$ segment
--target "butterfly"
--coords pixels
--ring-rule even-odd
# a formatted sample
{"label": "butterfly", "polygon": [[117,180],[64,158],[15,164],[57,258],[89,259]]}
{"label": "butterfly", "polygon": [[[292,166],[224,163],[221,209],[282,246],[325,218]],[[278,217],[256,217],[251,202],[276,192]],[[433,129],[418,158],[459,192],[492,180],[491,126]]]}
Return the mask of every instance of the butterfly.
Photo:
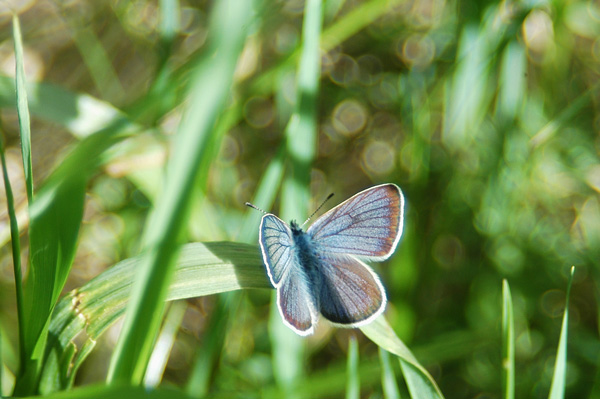
{"label": "butterfly", "polygon": [[343,327],[359,327],[370,323],[384,311],[387,299],[384,288],[377,275],[361,260],[374,261],[384,261],[395,251],[403,229],[403,217],[404,199],[400,188],[394,184],[382,184],[361,191],[321,216],[305,231],[293,220],[289,225],[273,214],[266,213],[262,218],[259,230],[259,242],[263,259],[270,281],[277,291],[277,305],[284,324],[301,336],[312,335],[320,314],[335,325]]}

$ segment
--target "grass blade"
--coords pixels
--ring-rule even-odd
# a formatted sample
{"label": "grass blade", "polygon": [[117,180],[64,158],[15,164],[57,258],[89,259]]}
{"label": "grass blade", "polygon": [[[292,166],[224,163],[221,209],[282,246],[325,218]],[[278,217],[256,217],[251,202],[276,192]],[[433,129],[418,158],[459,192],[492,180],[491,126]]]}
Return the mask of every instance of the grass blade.
{"label": "grass blade", "polygon": [[[61,373],[60,379],[44,387],[46,394],[70,387],[79,366],[87,356],[97,340],[124,312],[132,291],[132,284],[143,259],[141,256],[122,261],[98,276],[82,287],[71,292],[61,299],[55,310],[50,324],[47,351],[43,368],[51,370],[46,373],[51,374],[58,368]],[[256,245],[225,242],[185,244],[180,251],[174,276],[169,289],[167,300],[174,300],[214,294],[248,288],[272,288],[263,267],[260,252]],[[81,346],[76,346],[76,336],[86,338]],[[59,363],[52,364],[54,360]]]}
{"label": "grass blade", "polygon": [[200,398],[205,397],[208,393],[210,388],[211,378],[216,371],[227,333],[227,322],[232,305],[233,299],[238,296],[233,293],[224,293],[219,296],[215,309],[212,313],[209,327],[206,330],[206,334],[201,347],[197,352],[196,360],[192,371],[188,379],[186,391],[189,395],[195,398]]}
{"label": "grass blade", "polygon": [[348,352],[347,357],[347,372],[346,395],[346,399],[358,399],[360,396],[360,379],[358,367],[359,361],[358,343],[355,336],[351,336],[349,340]]}
{"label": "grass blade", "polygon": [[73,42],[77,48],[94,84],[96,89],[103,99],[115,99],[119,100],[125,97],[125,90],[122,86],[117,72],[113,66],[110,57],[103,44],[94,31],[89,23],[77,16],[67,16],[67,14],[64,19],[69,27],[68,32]]}
{"label": "grass blade", "polygon": [[503,283],[503,297],[502,320],[502,324],[503,354],[502,358],[503,378],[503,395],[504,399],[514,399],[515,395],[515,342],[514,319],[512,298],[508,282],[504,278]]}
{"label": "grass blade", "polygon": [[[59,392],[43,397],[47,399],[120,399],[124,398],[131,399],[188,399],[191,398],[179,390],[161,388],[152,390],[141,387],[121,386],[110,386],[94,385],[63,392]],[[31,399],[39,398],[39,396],[27,397]]]}
{"label": "grass blade", "polygon": [[[297,89],[295,109],[285,131],[286,146],[287,172],[282,188],[281,215],[285,220],[305,218],[308,214],[310,172],[315,155],[316,143],[316,105],[320,75],[320,60],[319,43],[322,21],[322,4],[320,0],[308,0],[305,5],[302,35],[302,48],[297,77]],[[287,397],[293,397],[304,370],[304,354],[305,342],[283,324],[275,303],[275,296],[273,296],[270,317],[270,328],[273,351],[272,350],[276,381]]]}
{"label": "grass blade", "polygon": [[[10,223],[11,245],[15,280],[15,284],[17,311],[19,339],[19,346],[20,364],[24,365],[26,361],[26,353],[23,348],[24,336],[24,314],[22,273],[21,264],[21,257],[19,229],[14,204],[14,198],[8,174],[5,153],[4,138],[0,130],[0,156],[9,218]],[[0,370],[3,364],[0,361]],[[0,388],[0,393],[3,391]]]}
{"label": "grass blade", "polygon": [[16,86],[17,108],[19,122],[21,142],[21,148],[23,160],[27,197],[30,204],[32,202],[33,194],[33,182],[31,152],[31,142],[30,119],[27,96],[27,92],[25,86],[25,78],[22,41],[19,19],[16,13],[13,17],[13,32],[16,66]]}
{"label": "grass blade", "polygon": [[286,219],[301,219],[308,215],[307,207],[310,199],[308,189],[310,182],[310,170],[315,156],[316,144],[316,122],[317,99],[320,75],[320,61],[319,42],[322,20],[322,5],[320,0],[308,0],[305,6],[305,16],[303,26],[303,44],[297,80],[297,93],[295,110],[286,128],[287,157],[290,161],[290,167],[288,176],[284,181],[281,214]]}
{"label": "grass blade", "polygon": [[360,328],[365,335],[381,348],[394,354],[399,357],[401,367],[407,384],[412,397],[421,399],[436,398],[443,398],[442,394],[434,380],[424,367],[420,364],[408,348],[396,335],[393,330],[384,317],[379,317],[371,323]]}
{"label": "grass blade", "polygon": [[[285,152],[280,149],[276,157],[272,159],[262,177],[255,194],[252,203],[263,209],[270,209],[274,203],[277,192],[281,184],[284,172],[284,158]],[[258,228],[262,216],[260,212],[250,210],[246,215],[239,234],[239,239],[246,243],[257,242],[258,238]]]}
{"label": "grass blade", "polygon": [[180,31],[180,7],[179,0],[159,0],[160,12],[160,24],[159,26],[161,39],[163,43],[167,44],[172,42]]}
{"label": "grass blade", "polygon": [[150,387],[154,388],[158,386],[162,379],[167,363],[171,351],[178,331],[181,325],[186,308],[185,302],[173,302],[168,310],[164,325],[158,339],[148,365],[144,379],[144,385],[148,388]]}
{"label": "grass blade", "polygon": [[165,190],[148,222],[142,242],[145,249],[145,264],[140,269],[140,276],[130,304],[130,310],[111,362],[108,381],[113,382],[119,381],[139,384],[143,376],[160,323],[170,280],[174,271],[174,263],[177,247],[181,239],[191,201],[191,192],[197,179],[198,167],[206,151],[206,144],[209,140],[211,131],[228,95],[236,63],[245,39],[245,29],[250,21],[251,11],[250,2],[225,1],[217,3],[214,10],[211,32],[215,35],[212,50],[195,72],[189,105],[179,129],[174,151],[167,168]]}
{"label": "grass blade", "polygon": [[567,344],[568,326],[569,304],[570,293],[575,269],[576,268],[572,267],[570,273],[566,297],[565,309],[563,317],[560,337],[557,352],[552,382],[549,397],[551,399],[564,399],[566,383],[567,357]]}
{"label": "grass blade", "polygon": [[379,347],[379,352],[381,364],[382,372],[382,384],[384,396],[385,399],[399,399],[400,395],[395,376],[390,359],[390,354],[385,350]]}
{"label": "grass blade", "polygon": [[50,316],[57,302],[71,268],[77,245],[77,238],[82,218],[86,187],[89,176],[97,167],[104,151],[119,140],[131,134],[131,126],[125,121],[121,122],[84,139],[61,164],[37,193],[30,207],[31,222],[29,231],[30,247],[30,274],[24,285],[24,300],[25,328],[23,345],[26,355],[27,361],[16,384],[15,394],[24,395],[31,394],[36,389],[40,362],[43,356]]}

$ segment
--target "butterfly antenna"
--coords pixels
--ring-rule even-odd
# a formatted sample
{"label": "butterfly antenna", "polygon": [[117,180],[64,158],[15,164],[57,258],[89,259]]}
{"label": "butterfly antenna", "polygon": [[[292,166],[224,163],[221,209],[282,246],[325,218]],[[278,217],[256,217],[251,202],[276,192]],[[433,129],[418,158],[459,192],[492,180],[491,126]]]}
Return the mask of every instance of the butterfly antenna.
{"label": "butterfly antenna", "polygon": [[254,205],[249,202],[245,202],[245,205],[249,207],[259,211],[263,213],[263,214],[267,214],[267,212],[260,208]]}
{"label": "butterfly antenna", "polygon": [[324,206],[326,202],[334,196],[334,193],[331,193],[318,207],[307,219],[302,225],[301,227],[305,225],[320,209]]}

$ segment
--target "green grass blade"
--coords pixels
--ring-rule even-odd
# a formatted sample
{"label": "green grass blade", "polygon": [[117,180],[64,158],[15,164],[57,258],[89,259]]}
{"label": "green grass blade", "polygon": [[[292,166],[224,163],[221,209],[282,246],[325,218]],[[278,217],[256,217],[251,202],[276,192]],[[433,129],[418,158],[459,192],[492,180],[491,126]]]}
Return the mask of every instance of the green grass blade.
{"label": "green grass blade", "polygon": [[3,389],[3,380],[4,368],[3,347],[3,341],[2,326],[0,322],[0,399],[1,397],[2,399],[4,390]]}
{"label": "green grass blade", "polygon": [[186,303],[180,301],[173,302],[166,313],[165,322],[151,356],[144,379],[144,386],[156,388],[161,381],[165,370],[170,353],[175,342],[175,338],[183,320],[186,308]]}
{"label": "green grass blade", "polygon": [[[280,150],[277,155],[269,164],[260,181],[254,197],[252,201],[253,204],[264,210],[270,209],[274,203],[276,195],[284,175],[284,151]],[[257,242],[258,238],[258,227],[263,214],[254,210],[249,210],[245,218],[239,233],[239,239],[244,242],[248,243]]]}
{"label": "green grass blade", "polygon": [[[112,386],[92,385],[63,392],[59,392],[45,396],[44,399],[120,399],[124,398],[131,399],[191,399],[188,395],[179,390],[163,388],[155,389],[147,389],[142,387],[122,386]],[[26,397],[32,399],[39,398],[39,396]]]}
{"label": "green grass blade", "polygon": [[68,31],[80,54],[82,59],[86,66],[96,89],[102,98],[107,99],[122,99],[125,95],[125,91],[120,82],[118,74],[113,67],[110,57],[100,40],[92,28],[90,24],[80,18],[66,15],[64,19],[70,28]]}
{"label": "green grass blade", "polygon": [[381,348],[394,354],[399,357],[401,367],[407,384],[412,397],[421,399],[438,398],[443,398],[442,394],[434,380],[424,367],[420,364],[405,344],[398,338],[386,319],[382,316],[366,326],[360,327],[365,335]]}
{"label": "green grass blade", "polygon": [[[281,215],[285,220],[306,218],[308,214],[310,173],[316,150],[316,105],[320,75],[320,56],[319,43],[322,21],[322,5],[320,0],[310,0],[305,3],[305,10],[303,23],[301,56],[297,76],[297,91],[294,112],[285,130],[286,146],[287,173],[282,186],[281,207]],[[302,339],[283,324],[276,306],[276,300],[273,296],[269,323],[271,336],[275,377],[278,384],[287,397],[293,396],[304,371],[304,351],[305,343]]]}
{"label": "green grass blade", "polygon": [[358,368],[359,362],[359,357],[358,344],[355,336],[351,336],[349,340],[347,359],[347,371],[346,394],[346,399],[356,399],[360,398],[360,377]]}
{"label": "green grass blade", "polygon": [[[11,244],[15,281],[16,300],[18,321],[19,343],[20,364],[25,364],[26,360],[26,353],[23,348],[24,336],[24,318],[23,289],[21,259],[20,240],[19,229],[14,204],[14,198],[8,174],[5,153],[4,138],[0,130],[0,159],[1,163],[10,225]],[[0,361],[0,370],[3,364]]]}
{"label": "green grass blade", "polygon": [[118,381],[139,384],[143,376],[160,323],[170,280],[174,270],[174,262],[191,202],[191,194],[196,181],[200,162],[206,153],[206,145],[216,120],[223,107],[231,86],[234,69],[245,39],[245,28],[250,24],[251,2],[224,1],[217,3],[213,12],[213,23],[210,31],[214,34],[210,56],[206,57],[196,70],[191,88],[191,98],[178,132],[175,147],[167,168],[165,189],[147,225],[142,242],[145,253],[145,263],[140,269],[140,274],[120,338],[112,358],[108,381],[114,382]]}
{"label": "green grass blade", "polygon": [[[61,365],[44,364],[44,368],[54,367],[62,371],[59,385],[44,388],[47,393],[69,387],[78,368],[94,346],[99,337],[123,314],[130,297],[134,280],[143,259],[141,256],[122,261],[104,272],[79,289],[72,291],[60,300],[54,312],[50,325],[46,359],[58,359]],[[185,244],[180,251],[174,276],[166,299],[173,300],[214,294],[248,288],[272,288],[263,267],[260,252],[256,245],[225,242]],[[80,346],[76,346],[76,336],[85,337],[84,343]]]}
{"label": "green grass blade", "polygon": [[32,202],[33,194],[33,182],[31,152],[31,142],[30,119],[25,81],[25,77],[22,40],[19,20],[16,14],[13,17],[13,34],[16,65],[16,86],[17,108],[19,122],[21,142],[21,147],[26,185],[27,197],[30,204]]}
{"label": "green grass blade", "polygon": [[563,317],[560,337],[557,352],[552,382],[549,397],[551,399],[561,399],[565,396],[567,361],[567,351],[569,304],[570,293],[572,285],[575,268],[572,266],[567,289],[565,308]]}
{"label": "green grass blade", "polygon": [[[74,93],[59,86],[48,83],[28,83],[26,86],[27,90],[29,111],[33,115],[42,119],[57,123],[63,126],[76,137],[81,139],[109,126],[124,118],[124,114],[111,105],[92,96],[86,94]],[[15,81],[8,77],[0,76],[0,107],[14,107]]]}
{"label": "green grass blade", "polygon": [[399,399],[400,395],[395,376],[390,359],[390,354],[385,350],[379,347],[379,355],[381,363],[382,373],[381,377],[384,397],[386,399]]}
{"label": "green grass blade", "polygon": [[514,319],[512,298],[509,285],[507,281],[503,279],[503,297],[502,320],[502,329],[503,351],[502,361],[503,375],[503,395],[504,399],[514,399],[515,395],[515,342]]}
{"label": "green grass blade", "polygon": [[165,43],[171,43],[180,31],[180,9],[179,0],[159,0],[160,12],[160,26],[159,24],[161,40]]}
{"label": "green grass blade", "polygon": [[576,116],[580,115],[582,111],[589,103],[593,101],[597,93],[600,89],[600,82],[591,87],[568,105],[562,111],[539,130],[530,140],[530,146],[534,148],[538,147],[552,138],[563,127]]}
{"label": "green grass blade", "polygon": [[322,5],[320,0],[308,0],[305,6],[305,16],[303,26],[303,43],[297,81],[297,93],[295,110],[286,128],[287,156],[290,163],[287,177],[284,182],[282,195],[281,214],[286,219],[300,219],[308,216],[307,208],[310,198],[308,188],[310,184],[310,172],[315,155],[316,147],[316,124],[317,100],[320,75],[320,57],[319,42],[322,20]]}
{"label": "green grass blade", "polygon": [[42,358],[50,316],[59,297],[71,268],[77,245],[77,238],[82,218],[86,187],[89,176],[97,167],[104,151],[118,141],[132,133],[132,126],[124,121],[91,136],[80,142],[38,191],[30,208],[31,219],[29,232],[30,248],[30,265],[29,276],[24,285],[24,299],[25,329],[23,345],[27,360],[16,385],[16,394],[23,395],[30,394],[32,389],[36,389],[39,362]]}
{"label": "green grass blade", "polygon": [[230,311],[232,307],[233,299],[237,297],[233,292],[221,294],[218,299],[214,310],[211,316],[210,323],[206,331],[201,348],[197,352],[196,358],[193,369],[189,376],[186,391],[191,396],[197,398],[201,398],[207,395],[209,391],[211,378],[216,371],[227,333],[227,322]]}

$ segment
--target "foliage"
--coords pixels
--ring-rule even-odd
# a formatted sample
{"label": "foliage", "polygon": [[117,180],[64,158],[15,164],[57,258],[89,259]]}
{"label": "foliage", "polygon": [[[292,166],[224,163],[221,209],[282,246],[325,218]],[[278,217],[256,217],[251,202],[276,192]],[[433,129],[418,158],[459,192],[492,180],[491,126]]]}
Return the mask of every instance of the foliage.
{"label": "foliage", "polygon": [[[597,99],[600,64],[598,6],[588,2],[474,2],[450,0],[318,0],[190,2],[23,2],[13,7],[19,18],[0,16],[4,54],[14,54],[15,65],[0,78],[4,176],[8,176],[0,233],[0,394],[28,396],[47,393],[54,397],[164,396],[291,397],[494,397],[586,397],[599,395],[596,283],[600,243],[600,172]],[[404,236],[394,257],[376,268],[387,289],[389,302],[385,317],[359,330],[339,330],[320,322],[315,336],[303,340],[286,329],[271,306],[272,296],[256,244],[260,213],[244,208],[245,200],[287,218],[303,219],[331,192],[340,200],[381,181],[400,185],[407,199]],[[163,299],[187,301],[169,308],[163,322]],[[121,337],[119,320],[129,305]]]}

